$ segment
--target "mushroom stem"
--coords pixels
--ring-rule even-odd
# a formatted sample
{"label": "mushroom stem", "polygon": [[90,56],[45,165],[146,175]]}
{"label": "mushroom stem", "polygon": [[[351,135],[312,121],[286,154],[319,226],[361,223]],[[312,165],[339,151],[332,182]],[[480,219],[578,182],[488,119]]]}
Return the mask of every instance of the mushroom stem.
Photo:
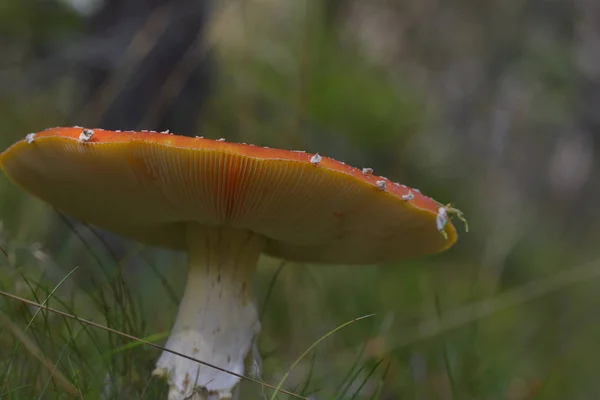
{"label": "mushroom stem", "polygon": [[[191,222],[187,227],[188,277],[183,297],[180,304],[177,317],[166,347],[238,374],[244,374],[245,360],[249,357],[256,337],[260,330],[260,323],[252,295],[253,280],[258,259],[266,243],[266,238],[249,231],[225,227],[204,227]],[[169,400],[189,399],[207,400],[232,398],[240,378],[164,351],[158,361],[153,374],[167,379],[170,387]]]}

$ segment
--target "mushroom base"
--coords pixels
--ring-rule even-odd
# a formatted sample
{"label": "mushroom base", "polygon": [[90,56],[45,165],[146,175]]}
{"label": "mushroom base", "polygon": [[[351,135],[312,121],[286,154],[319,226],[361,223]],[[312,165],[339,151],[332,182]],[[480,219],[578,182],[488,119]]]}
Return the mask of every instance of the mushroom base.
{"label": "mushroom base", "polygon": [[[250,361],[256,366],[254,343],[261,326],[252,296],[253,281],[257,262],[266,242],[265,238],[248,231],[224,227],[210,228],[190,223],[187,228],[188,278],[175,323],[165,347],[238,374],[244,374],[245,366]],[[170,387],[169,400],[190,399],[205,400],[232,399],[241,378],[164,351],[157,362],[153,375],[167,378]]]}

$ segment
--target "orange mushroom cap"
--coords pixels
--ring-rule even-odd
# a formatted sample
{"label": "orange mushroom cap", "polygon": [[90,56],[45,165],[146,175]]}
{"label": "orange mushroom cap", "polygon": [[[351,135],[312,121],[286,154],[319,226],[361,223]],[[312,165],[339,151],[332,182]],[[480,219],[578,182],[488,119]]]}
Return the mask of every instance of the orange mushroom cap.
{"label": "orange mushroom cap", "polygon": [[68,214],[87,222],[148,244],[185,250],[185,224],[193,222],[214,226],[224,225],[255,232],[268,238],[265,253],[290,260],[329,263],[366,264],[406,259],[442,251],[452,246],[458,237],[451,222],[444,227],[447,239],[437,230],[436,220],[441,204],[415,190],[374,175],[367,169],[362,171],[329,158],[312,154],[154,132],[126,132],[75,128],[51,128],[16,143],[0,155],[0,164],[10,179],[36,196]]}

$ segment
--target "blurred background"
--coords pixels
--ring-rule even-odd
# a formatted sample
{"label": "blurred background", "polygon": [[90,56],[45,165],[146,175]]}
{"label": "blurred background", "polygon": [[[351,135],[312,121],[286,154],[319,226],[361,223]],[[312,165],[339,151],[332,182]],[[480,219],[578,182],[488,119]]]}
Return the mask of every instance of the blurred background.
{"label": "blurred background", "polygon": [[[322,342],[294,368],[284,388],[314,399],[592,399],[600,397],[600,321],[597,317],[600,272],[599,221],[600,87],[600,2],[589,0],[446,0],[293,0],[0,0],[0,149],[46,127],[66,125],[120,129],[162,130],[320,153],[418,188],[443,203],[451,202],[467,214],[470,228],[453,249],[435,257],[379,266],[300,265],[263,258],[255,290],[264,328],[258,344],[264,359],[263,380],[276,384],[303,351],[337,325],[366,314],[377,314],[341,330]],[[141,246],[69,219],[12,185],[2,175],[0,185],[0,258],[0,289],[64,310],[128,333],[162,343],[174,319],[185,275],[183,255]],[[166,385],[149,377],[159,351],[45,311],[33,318],[35,308],[0,297],[0,399],[61,398],[166,398]],[[270,398],[271,391],[244,382],[247,398]]]}

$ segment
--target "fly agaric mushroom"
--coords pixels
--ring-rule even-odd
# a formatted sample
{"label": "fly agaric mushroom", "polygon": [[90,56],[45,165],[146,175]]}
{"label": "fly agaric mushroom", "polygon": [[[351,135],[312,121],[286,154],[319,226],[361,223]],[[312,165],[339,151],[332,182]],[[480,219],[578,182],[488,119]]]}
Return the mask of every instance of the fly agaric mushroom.
{"label": "fly agaric mushroom", "polygon": [[[11,180],[36,196],[76,218],[147,244],[188,251],[188,278],[176,320],[165,347],[242,375],[261,327],[252,297],[252,283],[259,255],[264,253],[289,260],[324,263],[370,264],[411,258],[446,250],[456,242],[457,234],[449,219],[450,209],[415,190],[374,175],[370,169],[360,170],[317,154],[281,150],[152,132],[124,132],[75,128],[55,128],[27,136],[0,155],[0,165]],[[153,374],[166,377],[170,386],[169,399],[184,399],[200,390],[197,399],[224,399],[231,398],[239,382],[238,377],[163,351]]]}

